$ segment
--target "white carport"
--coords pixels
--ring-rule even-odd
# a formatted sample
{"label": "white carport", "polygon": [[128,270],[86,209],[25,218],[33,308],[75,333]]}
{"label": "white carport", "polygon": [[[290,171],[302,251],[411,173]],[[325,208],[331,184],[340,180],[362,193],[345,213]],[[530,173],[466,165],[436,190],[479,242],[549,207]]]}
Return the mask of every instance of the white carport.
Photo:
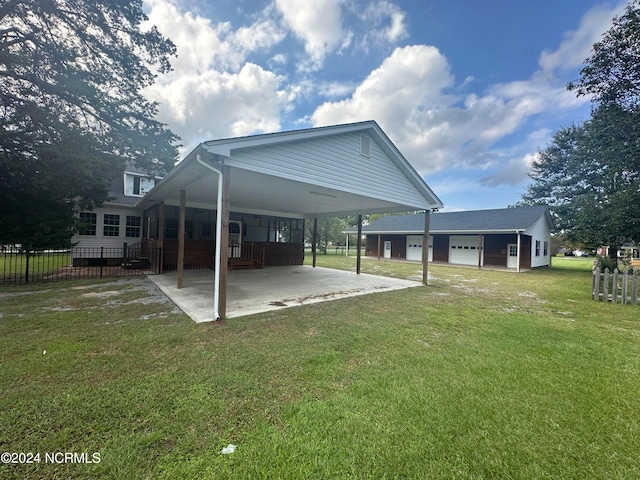
{"label": "white carport", "polygon": [[[141,202],[140,206],[148,207],[154,204],[180,206],[180,224],[178,228],[178,261],[177,288],[181,288],[183,280],[181,260],[184,256],[184,214],[186,207],[217,210],[214,304],[214,318],[224,319],[226,312],[226,301],[228,248],[220,248],[228,244],[229,212],[235,212],[305,219],[315,219],[322,217],[425,210],[426,239],[429,233],[428,224],[431,210],[441,208],[443,204],[375,122],[358,123],[211,141],[200,144],[159,183]],[[427,278],[427,256],[423,260],[423,283]]]}

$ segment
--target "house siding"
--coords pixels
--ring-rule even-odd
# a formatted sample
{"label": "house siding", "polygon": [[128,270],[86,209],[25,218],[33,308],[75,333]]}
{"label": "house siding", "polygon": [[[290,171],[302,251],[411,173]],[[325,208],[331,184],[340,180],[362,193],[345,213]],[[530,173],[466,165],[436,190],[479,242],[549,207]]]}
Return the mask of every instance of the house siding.
{"label": "house siding", "polygon": [[[395,164],[393,159],[382,150],[374,137],[370,137],[369,156],[360,155],[360,131],[323,138],[308,139],[270,146],[265,146],[235,150],[226,162],[231,167],[241,168],[303,182],[310,184],[393,202],[403,203],[425,209],[432,208],[423,195]],[[359,182],[355,185],[352,178],[358,178]],[[368,171],[368,175],[361,174]]]}
{"label": "house siding", "polygon": [[[384,254],[384,245],[385,241],[391,241],[391,258],[402,259],[406,258],[406,235],[381,234],[380,237],[380,250],[379,250],[381,258]],[[378,256],[378,235],[370,235],[366,237],[366,256]]]}
{"label": "house siding", "polygon": [[499,267],[507,267],[507,244],[517,244],[517,234],[497,234],[495,235],[485,235],[484,240],[484,264]]}
{"label": "house siding", "polygon": [[[105,249],[118,248],[122,248],[125,243],[131,244],[141,241],[143,228],[142,221],[142,213],[135,209],[123,207],[107,207],[109,206],[93,210],[97,217],[96,231],[96,235],[81,235],[77,234],[72,237],[72,243],[78,247],[89,248],[97,248],[104,247]],[[119,236],[104,236],[104,215],[106,214],[119,215]],[[126,237],[126,216],[137,216],[141,217],[140,235],[133,237]]]}
{"label": "house siding", "polygon": [[[517,234],[487,234],[483,236],[481,266],[489,266],[507,268],[507,244],[517,244]],[[443,234],[435,234],[429,237],[432,245],[430,253],[430,261],[442,263],[452,263],[450,254],[452,243],[463,238],[470,239],[469,246],[474,245],[475,249],[470,248],[468,252],[477,252],[477,246],[479,239],[479,235],[467,236]],[[383,256],[383,246],[385,241],[392,241],[392,247],[391,258],[406,259],[407,235],[391,234],[368,234],[366,238],[366,255],[374,257],[378,256],[378,238],[380,238],[380,256]],[[521,234],[520,239],[521,250],[520,255],[520,269],[527,269],[547,265],[534,264],[531,259],[535,257],[535,239],[528,235]],[[469,253],[469,260],[456,264],[478,266],[478,253],[474,253],[472,261]],[[541,251],[545,240],[541,240]]]}
{"label": "house siding", "polygon": [[442,262],[449,263],[449,235],[439,235],[433,234],[433,262]]}
{"label": "house siding", "polygon": [[[531,236],[532,243],[531,247],[530,256],[531,267],[549,266],[550,262],[550,246],[547,244],[547,254],[544,256],[544,242],[550,242],[550,237],[548,225],[544,218],[542,217],[527,229],[526,233]],[[536,256],[535,242],[540,241],[540,255]]]}

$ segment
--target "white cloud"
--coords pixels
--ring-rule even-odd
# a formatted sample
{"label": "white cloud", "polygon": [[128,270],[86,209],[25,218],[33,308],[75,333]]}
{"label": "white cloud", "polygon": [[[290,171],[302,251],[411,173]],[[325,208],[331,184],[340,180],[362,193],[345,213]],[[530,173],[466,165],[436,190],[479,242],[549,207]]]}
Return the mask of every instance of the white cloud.
{"label": "white cloud", "polygon": [[527,176],[531,169],[531,165],[538,155],[529,153],[521,157],[511,159],[496,173],[484,177],[480,180],[480,184],[486,187],[497,187],[503,185],[509,185],[514,186],[520,184],[523,180],[527,179]]}
{"label": "white cloud", "polygon": [[323,82],[317,87],[317,91],[326,98],[339,98],[352,93],[357,85],[347,82]]}
{"label": "white cloud", "polygon": [[150,9],[148,15],[150,24],[157,26],[162,33],[173,41],[177,48],[178,57],[172,60],[172,65],[176,71],[185,72],[197,72],[206,70],[212,66],[217,57],[224,56],[226,49],[219,37],[229,30],[229,25],[225,23],[214,28],[210,20],[192,14],[188,12],[184,13],[180,12],[175,4],[168,0],[144,0]]}
{"label": "white cloud", "polygon": [[559,48],[554,51],[545,51],[540,55],[539,64],[542,72],[550,73],[558,69],[572,69],[581,66],[586,58],[590,56],[593,44],[600,40],[603,33],[610,27],[613,16],[621,15],[624,11],[625,0],[613,9],[608,9],[603,6],[597,6],[585,13],[577,30],[567,32]]}
{"label": "white cloud", "polygon": [[177,57],[172,63],[175,70],[181,73],[203,72],[211,68],[239,70],[250,53],[256,51],[267,51],[283,39],[286,33],[270,15],[270,10],[266,9],[253,24],[234,30],[229,22],[224,22],[214,25],[210,20],[189,12],[182,12],[173,0],[145,0],[150,7],[149,23],[156,25],[161,32],[172,40],[177,48]]}
{"label": "white cloud", "polygon": [[435,47],[421,45],[398,48],[354,90],[351,98],[331,103],[324,103],[317,108],[313,116],[314,125],[324,125],[334,123],[341,123],[373,118],[396,127],[398,122],[402,123],[422,106],[429,106],[435,108],[443,103],[444,96],[442,90],[450,86],[453,80],[446,60]]}
{"label": "white cloud", "polygon": [[320,68],[326,56],[330,53],[344,47],[350,40],[350,32],[343,32],[343,25],[340,0],[316,0],[309,2],[300,2],[296,0],[275,0],[275,4],[282,14],[285,21],[297,37],[303,41],[306,50],[311,62],[302,66],[307,69],[314,70]]}
{"label": "white cloud", "polygon": [[[569,65],[576,68],[588,54],[590,46],[610,25],[611,19],[618,9],[611,10],[596,7],[585,14],[578,30],[569,33],[554,52],[543,52],[540,57],[540,69],[532,74],[530,78],[491,86],[486,91],[463,98],[453,95],[454,83],[447,60],[436,48],[424,45],[398,48],[359,84],[348,98],[324,103],[317,107],[311,118],[314,125],[322,125],[372,119],[378,122],[418,171],[423,174],[453,167],[488,171],[498,169],[504,164],[501,172],[494,172],[485,177],[487,182],[515,184],[523,180],[528,170],[528,160],[539,145],[519,145],[519,151],[506,154],[494,148],[496,144],[521,129],[524,124],[537,115],[575,110],[589,101],[566,90],[565,80],[555,75]],[[472,82],[473,77],[468,77],[462,82],[463,87]]]}
{"label": "white cloud", "polygon": [[404,22],[405,16],[404,12],[397,11],[391,14],[391,24],[384,33],[386,37],[389,42],[395,42],[407,36],[406,26]]}
{"label": "white cloud", "polygon": [[[446,57],[434,46],[416,45],[397,48],[359,83],[346,79],[338,81],[318,80],[318,72],[329,56],[341,52],[349,45],[365,50],[375,45],[378,52],[407,37],[406,14],[390,0],[377,0],[359,5],[341,0],[323,0],[301,3],[294,0],[277,0],[251,17],[250,22],[235,29],[230,22],[215,23],[196,14],[182,11],[178,0],[144,0],[152,23],[177,44],[178,58],[173,61],[174,71],[162,77],[145,92],[151,100],[160,102],[160,118],[182,137],[186,148],[207,139],[280,130],[282,118],[300,101],[312,103],[321,98],[329,100],[289,121],[302,127],[306,121],[316,126],[374,119],[379,123],[418,171],[423,174],[450,168],[476,170],[478,180],[492,185],[515,184],[526,176],[528,160],[544,138],[541,131],[535,146],[529,138],[508,153],[495,147],[504,139],[521,131],[524,124],[542,114],[550,116],[578,108],[587,101],[566,90],[562,76],[568,67],[576,68],[588,56],[591,45],[609,26],[611,19],[620,9],[595,8],[585,14],[578,30],[567,33],[556,51],[544,51],[539,58],[539,69],[528,78],[517,81],[492,85],[483,92],[464,96],[458,94],[476,83],[471,75],[456,84]],[[299,50],[280,48],[289,30],[301,41]],[[356,21],[358,36],[344,27],[344,18]],[[298,73],[281,74],[288,65],[299,60]]]}
{"label": "white cloud", "polygon": [[193,147],[198,142],[215,138],[245,135],[258,132],[280,131],[280,114],[291,100],[290,94],[281,88],[282,78],[251,63],[246,63],[238,73],[219,72],[212,70],[196,75],[183,75],[169,83],[155,85],[149,88],[146,93],[148,97],[160,101],[160,119],[170,124],[183,138],[188,147]]}
{"label": "white cloud", "polygon": [[[326,102],[318,107],[312,117],[313,125],[345,123],[369,119],[375,119],[389,135],[418,171],[423,173],[453,166],[483,165],[489,160],[481,153],[490,143],[513,131],[518,122],[517,116],[531,107],[527,101],[510,102],[494,96],[476,97],[471,95],[463,106],[458,106],[460,99],[447,93],[454,83],[446,58],[434,47],[417,45],[397,49],[357,87],[349,98],[334,102]],[[464,150],[475,155],[463,155]]]}
{"label": "white cloud", "polygon": [[362,19],[368,26],[366,30],[370,33],[364,38],[366,42],[371,41],[371,38],[376,38],[390,43],[394,43],[409,36],[407,30],[405,20],[407,14],[396,5],[386,0],[377,0],[379,1],[369,2],[365,10],[361,15]]}
{"label": "white cloud", "polygon": [[[230,23],[225,22],[215,25],[209,20],[188,12],[182,12],[172,0],[145,0],[148,7],[150,23],[155,24],[162,33],[172,39],[176,46],[178,58],[172,61],[174,71],[157,79],[156,83],[144,91],[147,97],[159,103],[159,120],[168,124],[182,139],[184,150],[188,151],[201,141],[214,138],[245,135],[257,132],[277,131],[281,129],[280,118],[283,112],[288,110],[295,95],[294,90],[283,87],[284,78],[246,60],[249,54],[256,51],[265,52],[284,38],[285,33],[270,16],[268,10],[261,13],[252,24],[233,30]],[[273,59],[278,62],[285,61],[284,55],[274,55]]]}

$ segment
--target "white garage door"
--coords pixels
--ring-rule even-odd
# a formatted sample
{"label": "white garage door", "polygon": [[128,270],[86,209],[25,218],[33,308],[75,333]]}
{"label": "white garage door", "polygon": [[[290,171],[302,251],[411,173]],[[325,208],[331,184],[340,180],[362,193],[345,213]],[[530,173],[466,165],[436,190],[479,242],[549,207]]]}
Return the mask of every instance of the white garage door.
{"label": "white garage door", "polygon": [[478,248],[478,236],[450,236],[450,245],[449,263],[453,264],[472,265],[478,266],[478,257],[479,253]]}
{"label": "white garage door", "polygon": [[[406,259],[414,261],[422,261],[423,235],[407,235]],[[433,237],[429,235],[429,254],[428,261],[432,263],[433,251]]]}

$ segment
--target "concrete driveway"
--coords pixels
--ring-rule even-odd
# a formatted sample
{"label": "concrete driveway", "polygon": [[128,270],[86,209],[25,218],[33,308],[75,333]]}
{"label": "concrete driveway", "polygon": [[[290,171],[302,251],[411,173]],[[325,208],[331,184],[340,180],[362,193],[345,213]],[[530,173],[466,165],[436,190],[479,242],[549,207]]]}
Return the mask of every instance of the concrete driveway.
{"label": "concrete driveway", "polygon": [[[421,286],[420,282],[350,272],[326,268],[306,266],[286,266],[284,267],[270,267],[258,270],[233,270],[228,272],[227,301],[227,318],[231,318],[290,307],[372,293]],[[184,270],[184,288],[177,290],[176,285],[177,272],[169,272],[162,275],[152,275],[148,277],[182,310],[197,323],[213,320],[213,299],[214,277],[212,270]]]}

